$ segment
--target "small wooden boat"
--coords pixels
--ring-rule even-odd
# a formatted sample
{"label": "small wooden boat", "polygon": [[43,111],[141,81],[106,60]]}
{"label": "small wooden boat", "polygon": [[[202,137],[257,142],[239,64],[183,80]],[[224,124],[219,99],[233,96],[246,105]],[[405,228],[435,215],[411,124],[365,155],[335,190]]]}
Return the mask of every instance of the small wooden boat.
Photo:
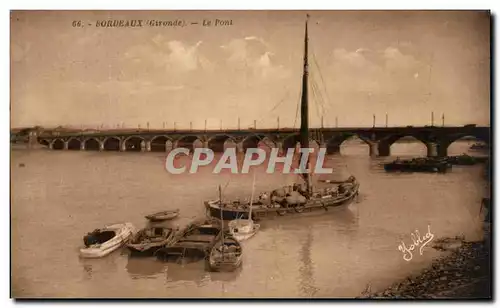
{"label": "small wooden boat", "polygon": [[165,261],[169,261],[173,259],[176,261],[183,259],[190,261],[206,258],[208,254],[216,242],[220,240],[222,233],[222,226],[219,222],[212,220],[201,220],[192,223],[176,235],[175,239],[168,245],[155,251],[155,256],[159,259]]}
{"label": "small wooden boat", "polygon": [[238,219],[228,222],[229,233],[240,242],[248,239],[255,235],[260,229],[260,224],[256,224],[250,219]]}
{"label": "small wooden boat", "polygon": [[94,230],[94,231],[85,235],[83,239],[85,246],[85,248],[80,249],[80,256],[87,258],[97,258],[105,256],[116,250],[120,247],[134,234],[136,229],[131,223],[127,222],[128,223],[122,223],[105,226],[104,228]]}
{"label": "small wooden boat", "polygon": [[215,246],[211,250],[208,260],[208,269],[211,271],[221,272],[222,271],[233,271],[240,267],[242,264],[243,251],[240,243],[232,236],[228,235],[224,235],[221,241],[217,242]]}
{"label": "small wooden boat", "polygon": [[229,233],[235,238],[239,241],[243,241],[248,239],[257,233],[260,228],[260,224],[255,224],[252,218],[252,214],[253,202],[255,190],[255,174],[254,172],[252,191],[250,202],[250,207],[247,219],[239,219],[233,220],[228,223]]}
{"label": "small wooden boat", "polygon": [[157,250],[166,245],[170,244],[173,240],[175,236],[175,230],[171,228],[161,227],[149,227],[141,230],[131,238],[129,240],[126,244],[131,253],[135,254],[146,255],[150,255],[154,254]]}
{"label": "small wooden boat", "polygon": [[145,218],[149,220],[154,222],[161,221],[170,220],[176,218],[179,214],[179,209],[175,209],[177,210],[169,210],[156,213],[145,216]]}

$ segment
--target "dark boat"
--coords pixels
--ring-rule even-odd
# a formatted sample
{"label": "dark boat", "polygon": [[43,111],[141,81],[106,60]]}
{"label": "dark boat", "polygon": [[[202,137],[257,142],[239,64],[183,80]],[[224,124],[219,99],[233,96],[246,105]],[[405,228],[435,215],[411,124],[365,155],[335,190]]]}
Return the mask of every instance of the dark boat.
{"label": "dark boat", "polygon": [[450,164],[455,165],[474,165],[478,163],[483,163],[487,161],[489,157],[476,157],[470,156],[466,154],[463,154],[459,156],[450,156],[446,159]]}
{"label": "dark boat", "polygon": [[385,171],[392,172],[396,171],[405,172],[433,172],[444,173],[451,168],[451,164],[450,164],[445,160],[438,159],[434,159],[418,158],[419,159],[405,160],[400,160],[398,159],[390,163],[383,164]]}
{"label": "dark boat", "polygon": [[[271,197],[266,200],[261,199],[252,203],[252,220],[258,220],[279,216],[283,216],[294,213],[295,214],[307,213],[315,211],[324,211],[331,207],[347,205],[353,201],[359,191],[359,184],[353,176],[350,180],[335,183],[335,185],[313,193],[311,197],[307,198],[299,185],[294,185],[286,186],[271,192]],[[248,219],[250,202],[230,201],[222,201],[218,200],[206,201],[205,204],[207,215],[211,217],[222,217],[223,220]]]}
{"label": "dark boat", "polygon": [[126,245],[132,254],[141,255],[152,255],[159,249],[169,244],[173,241],[175,234],[175,230],[171,228],[161,227],[149,227],[141,230],[130,239],[126,244]]}
{"label": "dark boat", "polygon": [[215,244],[222,238],[222,226],[219,221],[211,220],[204,220],[192,223],[182,230],[170,244],[156,251],[155,256],[159,259],[165,261],[184,259],[190,261],[194,261],[206,258]]}
{"label": "dark boat", "polygon": [[220,272],[225,271],[230,272],[235,270],[241,266],[242,264],[243,251],[241,245],[237,239],[230,235],[223,235],[222,240],[217,242],[212,248],[207,261],[208,265],[208,269],[211,271]]}
{"label": "dark boat", "polygon": [[[314,189],[310,174],[306,171],[301,174],[304,183],[284,187],[273,190],[270,194],[271,199],[261,198],[252,205],[252,219],[256,220],[270,217],[286,215],[288,213],[305,213],[315,211],[324,211],[331,207],[346,205],[350,203],[358,194],[360,184],[353,175],[347,180],[335,183],[333,182],[327,183],[323,189]],[[308,87],[309,83],[308,78],[309,73],[308,52],[308,20],[306,20],[305,27],[304,52],[302,83],[300,141],[301,148],[309,148],[309,136]],[[243,219],[248,218],[250,202],[241,203],[239,200],[223,202],[220,198],[216,200],[205,201],[205,205],[208,216],[225,220]],[[306,158],[306,170],[310,169],[309,157]]]}
{"label": "dark boat", "polygon": [[489,150],[489,145],[480,143],[476,143],[471,146],[470,147],[471,150]]}
{"label": "dark boat", "polygon": [[177,210],[170,210],[159,212],[145,216],[145,218],[153,222],[155,222],[169,220],[176,218],[179,214],[179,209],[175,209]]}

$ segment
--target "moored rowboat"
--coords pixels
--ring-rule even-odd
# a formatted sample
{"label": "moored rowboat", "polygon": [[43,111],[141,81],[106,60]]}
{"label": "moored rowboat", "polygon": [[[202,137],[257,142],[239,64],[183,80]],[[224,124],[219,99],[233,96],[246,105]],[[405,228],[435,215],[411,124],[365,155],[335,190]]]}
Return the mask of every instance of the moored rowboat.
{"label": "moored rowboat", "polygon": [[105,226],[104,228],[94,230],[93,232],[87,234],[83,239],[86,247],[81,249],[80,250],[80,256],[86,258],[96,258],[103,257],[120,248],[135,232],[135,228],[131,223],[127,222],[128,223],[122,223]]}
{"label": "moored rowboat", "polygon": [[151,221],[161,221],[170,220],[176,218],[179,214],[179,209],[175,209],[177,210],[171,210],[163,211],[148,215],[145,216],[145,218]]}
{"label": "moored rowboat", "polygon": [[128,248],[133,254],[150,255],[154,254],[157,250],[172,242],[175,236],[175,230],[171,228],[161,227],[152,227],[148,228],[145,228],[141,230],[131,238],[129,240],[126,244]]}

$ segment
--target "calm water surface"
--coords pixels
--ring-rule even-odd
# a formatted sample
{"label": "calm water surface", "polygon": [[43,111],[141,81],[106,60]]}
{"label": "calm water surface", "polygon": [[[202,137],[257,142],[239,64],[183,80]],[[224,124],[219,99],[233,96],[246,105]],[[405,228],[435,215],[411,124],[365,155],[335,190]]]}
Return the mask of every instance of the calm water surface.
{"label": "calm water surface", "polygon": [[[329,156],[327,164],[336,170],[330,178],[344,179],[353,173],[362,184],[359,200],[346,208],[306,217],[286,217],[262,222],[261,231],[251,240],[244,242],[244,260],[242,269],[233,273],[206,273],[201,262],[186,265],[163,263],[152,258],[130,258],[125,248],[101,259],[84,260],[79,258],[78,249],[83,244],[82,237],[87,232],[109,223],[130,221],[139,228],[147,225],[143,215],[164,209],[181,208],[181,217],[172,223],[182,226],[194,218],[204,216],[203,200],[217,197],[217,185],[227,185],[224,196],[250,195],[252,179],[251,175],[211,174],[211,168],[201,169],[199,174],[171,175],[163,168],[165,153],[72,152],[13,149],[11,153],[12,293],[14,297],[327,297],[357,297],[369,283],[375,291],[424,267],[439,254],[428,245],[421,256],[416,250],[411,262],[404,261],[398,247],[401,241],[411,244],[410,233],[417,229],[423,234],[429,225],[436,238],[463,234],[470,240],[482,236],[479,215],[480,201],[487,191],[483,166],[455,167],[449,174],[387,174],[379,164],[392,158],[372,159],[368,157],[368,147],[353,141],[344,144],[340,155]],[[258,169],[256,191],[268,191],[274,187],[292,183],[296,178],[290,175],[266,174],[264,166]],[[424,145],[417,143],[393,144],[393,156],[422,156],[426,153]],[[449,155],[465,153],[472,142],[456,142],[449,147]]]}

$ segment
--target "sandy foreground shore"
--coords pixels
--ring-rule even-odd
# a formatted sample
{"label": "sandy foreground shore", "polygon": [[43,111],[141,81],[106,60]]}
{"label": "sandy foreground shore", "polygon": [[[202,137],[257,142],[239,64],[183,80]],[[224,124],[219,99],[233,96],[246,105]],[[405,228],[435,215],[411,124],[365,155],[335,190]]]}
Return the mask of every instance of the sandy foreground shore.
{"label": "sandy foreground shore", "polygon": [[434,261],[428,268],[421,272],[416,276],[407,277],[405,280],[399,281],[383,291],[375,293],[370,293],[369,285],[360,298],[382,299],[492,299],[490,264],[491,261],[490,256],[491,247],[490,238],[490,226],[486,226],[484,240],[476,242],[467,242],[460,238],[443,238],[438,240],[434,243],[433,248],[438,250],[447,251],[448,254]]}

